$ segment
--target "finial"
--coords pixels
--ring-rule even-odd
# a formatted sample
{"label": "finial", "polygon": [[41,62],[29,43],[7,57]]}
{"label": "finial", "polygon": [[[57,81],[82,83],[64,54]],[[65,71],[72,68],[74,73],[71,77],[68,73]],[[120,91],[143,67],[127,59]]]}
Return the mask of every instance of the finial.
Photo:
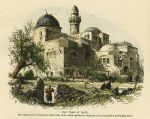
{"label": "finial", "polygon": [[78,8],[75,4],[72,9],[72,13],[79,13],[79,12]]}
{"label": "finial", "polygon": [[47,15],[48,13],[46,9],[44,9],[46,13]]}

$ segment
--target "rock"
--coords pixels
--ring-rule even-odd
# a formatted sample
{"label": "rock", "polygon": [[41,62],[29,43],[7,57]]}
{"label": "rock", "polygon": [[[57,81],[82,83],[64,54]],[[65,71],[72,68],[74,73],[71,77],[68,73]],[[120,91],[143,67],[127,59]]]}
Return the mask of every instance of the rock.
{"label": "rock", "polygon": [[40,78],[37,82],[36,91],[36,95],[37,99],[41,102],[44,102],[44,81],[41,79]]}

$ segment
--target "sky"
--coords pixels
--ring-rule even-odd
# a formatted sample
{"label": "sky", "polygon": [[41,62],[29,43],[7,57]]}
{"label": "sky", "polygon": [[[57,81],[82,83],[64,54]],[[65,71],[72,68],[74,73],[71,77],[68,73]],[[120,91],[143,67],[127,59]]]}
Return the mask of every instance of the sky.
{"label": "sky", "polygon": [[[114,42],[126,41],[130,42],[134,46],[138,48],[138,50],[141,60],[143,60],[143,53],[142,48],[139,42],[127,32],[122,29],[116,25],[112,23],[108,18],[108,20],[106,19],[101,18],[101,16],[96,16],[95,14],[89,13],[88,14],[88,9],[82,10],[78,7],[79,11],[79,15],[81,16],[80,31],[81,32],[83,32],[86,28],[91,27],[96,27],[100,29],[101,31],[106,33],[109,34],[111,43]],[[27,21],[32,20],[35,25],[39,17],[43,15],[47,12],[52,15],[59,21],[60,25],[62,28],[62,32],[68,33],[69,34],[70,25],[68,20],[69,16],[70,18],[71,10],[73,6],[70,6],[70,10],[68,7],[68,9],[63,7],[58,7],[52,6],[54,7],[48,7],[42,8],[34,12],[28,16],[27,17],[24,21],[24,25]]]}

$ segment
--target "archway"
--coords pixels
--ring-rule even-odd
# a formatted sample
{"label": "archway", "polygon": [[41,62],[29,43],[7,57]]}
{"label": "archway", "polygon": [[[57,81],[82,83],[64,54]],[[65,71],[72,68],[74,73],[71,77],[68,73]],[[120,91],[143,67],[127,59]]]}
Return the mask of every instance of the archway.
{"label": "archway", "polygon": [[127,75],[127,73],[129,69],[129,67],[128,66],[124,66],[123,70],[125,75],[126,73]]}
{"label": "archway", "polygon": [[129,67],[128,66],[124,66],[123,69],[124,74],[127,74],[129,69]]}

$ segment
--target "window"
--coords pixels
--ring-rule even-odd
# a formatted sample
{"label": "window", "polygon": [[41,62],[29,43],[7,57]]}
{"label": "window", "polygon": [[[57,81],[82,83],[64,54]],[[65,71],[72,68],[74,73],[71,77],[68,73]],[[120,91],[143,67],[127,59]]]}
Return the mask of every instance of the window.
{"label": "window", "polygon": [[49,53],[47,51],[46,54],[47,58],[49,55]]}
{"label": "window", "polygon": [[122,67],[122,60],[118,60],[118,66],[121,67]]}
{"label": "window", "polygon": [[108,57],[107,60],[107,64],[111,63],[110,62]]}
{"label": "window", "polygon": [[50,72],[50,76],[53,77],[53,72]]}
{"label": "window", "polygon": [[41,40],[42,38],[42,32],[40,30],[39,34]]}
{"label": "window", "polygon": [[106,64],[106,58],[103,58],[103,64]]}
{"label": "window", "polygon": [[128,66],[124,66],[124,69],[123,67],[124,74],[128,74],[127,73],[129,69]]}
{"label": "window", "polygon": [[118,60],[122,60],[122,55],[119,55],[118,58]]}
{"label": "window", "polygon": [[47,71],[46,73],[47,77],[53,77],[53,72]]}
{"label": "window", "polygon": [[99,62],[100,63],[102,63],[102,59],[100,57]]}
{"label": "window", "polygon": [[87,39],[89,39],[89,35],[87,35]]}

